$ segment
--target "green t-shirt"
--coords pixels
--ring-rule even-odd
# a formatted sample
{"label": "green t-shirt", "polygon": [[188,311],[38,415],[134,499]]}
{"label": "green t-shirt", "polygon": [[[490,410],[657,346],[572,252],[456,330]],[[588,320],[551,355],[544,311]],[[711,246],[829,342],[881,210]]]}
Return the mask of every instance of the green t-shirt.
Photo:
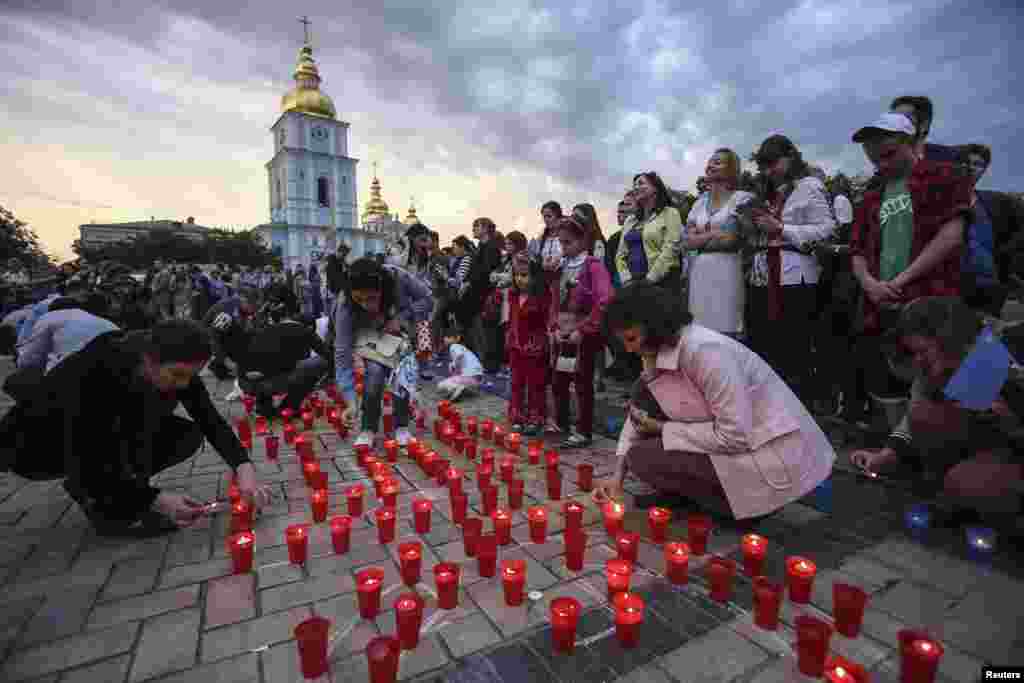
{"label": "green t-shirt", "polygon": [[888,182],[884,192],[880,210],[881,244],[880,270],[879,279],[883,281],[891,280],[906,269],[910,262],[913,231],[913,210],[910,196],[905,178]]}

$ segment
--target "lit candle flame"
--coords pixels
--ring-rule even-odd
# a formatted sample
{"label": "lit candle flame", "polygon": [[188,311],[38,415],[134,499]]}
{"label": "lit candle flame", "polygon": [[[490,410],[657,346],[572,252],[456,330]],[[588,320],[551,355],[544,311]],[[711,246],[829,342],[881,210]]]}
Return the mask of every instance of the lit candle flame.
{"label": "lit candle flame", "polygon": [[248,536],[242,536],[237,539],[236,544],[240,546],[251,544],[254,540]]}
{"label": "lit candle flame", "polygon": [[848,674],[844,668],[840,666],[836,666],[834,670],[834,674],[839,678],[846,678]]}

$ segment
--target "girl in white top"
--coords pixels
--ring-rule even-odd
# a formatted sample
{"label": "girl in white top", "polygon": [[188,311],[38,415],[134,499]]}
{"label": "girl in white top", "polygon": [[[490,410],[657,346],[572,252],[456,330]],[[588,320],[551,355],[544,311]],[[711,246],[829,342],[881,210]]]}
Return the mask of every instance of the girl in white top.
{"label": "girl in white top", "polygon": [[709,190],[699,196],[690,212],[682,236],[683,250],[693,252],[688,258],[689,288],[689,310],[697,323],[718,332],[736,337],[744,334],[745,285],[743,281],[740,228],[736,207],[754,196],[750,193],[737,190],[740,172],[740,159],[731,149],[722,148],[715,151],[707,164],[705,175]]}

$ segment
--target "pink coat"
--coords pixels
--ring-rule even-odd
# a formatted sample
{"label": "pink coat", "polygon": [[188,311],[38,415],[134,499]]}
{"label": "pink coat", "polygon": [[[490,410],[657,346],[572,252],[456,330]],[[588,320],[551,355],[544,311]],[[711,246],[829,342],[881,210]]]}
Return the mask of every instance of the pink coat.
{"label": "pink coat", "polygon": [[[665,450],[709,455],[734,515],[738,519],[767,514],[808,494],[830,475],[836,454],[824,433],[793,392],[763,359],[737,341],[696,324],[684,326],[678,346],[661,350],[656,359],[656,373],[647,385],[669,419],[662,436]],[[624,455],[638,435],[627,419],[617,447],[620,473],[625,466]]]}

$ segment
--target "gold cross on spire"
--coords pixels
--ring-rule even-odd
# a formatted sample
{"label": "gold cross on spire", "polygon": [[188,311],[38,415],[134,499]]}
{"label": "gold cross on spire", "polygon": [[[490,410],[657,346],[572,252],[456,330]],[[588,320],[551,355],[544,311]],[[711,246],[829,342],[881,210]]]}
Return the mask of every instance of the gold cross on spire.
{"label": "gold cross on spire", "polygon": [[373,168],[374,178],[378,177],[377,176],[377,165],[378,167],[377,161],[374,161],[373,164]]}
{"label": "gold cross on spire", "polygon": [[297,20],[304,25],[304,39],[306,44],[310,43],[309,27],[311,23],[308,18],[308,16],[304,16]]}

